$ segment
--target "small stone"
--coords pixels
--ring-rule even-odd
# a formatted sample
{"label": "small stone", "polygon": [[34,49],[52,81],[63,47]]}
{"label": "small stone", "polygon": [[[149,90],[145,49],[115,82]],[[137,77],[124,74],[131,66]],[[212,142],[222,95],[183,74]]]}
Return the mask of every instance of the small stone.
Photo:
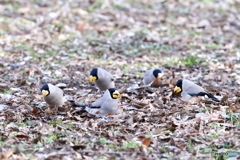
{"label": "small stone", "polygon": [[205,19],[201,20],[198,24],[198,27],[203,27],[210,26],[211,25],[209,21]]}
{"label": "small stone", "polygon": [[7,100],[11,98],[11,95],[9,94],[0,94],[0,97],[3,99],[7,99]]}
{"label": "small stone", "polygon": [[1,104],[0,105],[0,110],[2,110],[8,107],[7,105]]}

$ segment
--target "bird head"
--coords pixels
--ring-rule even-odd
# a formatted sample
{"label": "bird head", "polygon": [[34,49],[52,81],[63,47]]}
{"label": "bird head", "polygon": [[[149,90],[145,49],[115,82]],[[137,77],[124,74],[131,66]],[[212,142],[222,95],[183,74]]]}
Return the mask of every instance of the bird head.
{"label": "bird head", "polygon": [[153,71],[153,75],[156,77],[154,78],[162,78],[163,76],[162,70],[160,69],[156,69]]}
{"label": "bird head", "polygon": [[41,89],[40,89],[42,93],[43,96],[48,96],[50,93],[48,84],[44,84],[46,85],[43,85]]}
{"label": "bird head", "polygon": [[96,68],[94,68],[90,73],[89,81],[92,82],[98,79],[98,74],[97,76],[98,69]]}
{"label": "bird head", "polygon": [[109,91],[112,98],[115,99],[120,98],[120,94],[118,90],[115,88],[111,88],[107,90]]}
{"label": "bird head", "polygon": [[177,81],[176,84],[176,85],[174,89],[174,93],[178,93],[182,92],[182,79],[181,79]]}

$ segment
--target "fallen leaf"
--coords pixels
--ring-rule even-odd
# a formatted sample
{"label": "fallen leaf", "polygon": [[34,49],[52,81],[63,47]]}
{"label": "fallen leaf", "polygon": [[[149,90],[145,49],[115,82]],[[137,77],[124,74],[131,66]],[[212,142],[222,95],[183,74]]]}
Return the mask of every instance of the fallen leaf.
{"label": "fallen leaf", "polygon": [[71,146],[75,151],[81,149],[81,150],[86,148],[86,146],[82,145],[74,145],[76,146]]}
{"label": "fallen leaf", "polygon": [[198,118],[196,119],[195,120],[195,121],[200,122],[204,122],[205,120]]}
{"label": "fallen leaf", "polygon": [[201,134],[197,133],[190,133],[185,135],[186,137],[199,136]]}
{"label": "fallen leaf", "polygon": [[39,110],[36,108],[35,107],[32,111],[33,114],[37,114]]}
{"label": "fallen leaf", "polygon": [[212,118],[219,118],[220,115],[203,115],[203,117]]}
{"label": "fallen leaf", "polygon": [[52,110],[48,108],[49,109],[47,109],[44,111],[48,114],[53,114],[53,111]]}
{"label": "fallen leaf", "polygon": [[5,152],[3,156],[4,156],[4,159],[8,159],[14,152],[14,150],[9,150]]}
{"label": "fallen leaf", "polygon": [[224,122],[224,119],[216,119],[214,118],[210,120],[213,122]]}
{"label": "fallen leaf", "polygon": [[147,147],[149,147],[151,139],[152,138],[145,138],[142,143],[144,145]]}
{"label": "fallen leaf", "polygon": [[84,29],[85,25],[84,24],[80,24],[77,26],[77,30],[81,31],[82,30]]}
{"label": "fallen leaf", "polygon": [[31,139],[32,138],[26,135],[17,135],[14,137],[21,138]]}

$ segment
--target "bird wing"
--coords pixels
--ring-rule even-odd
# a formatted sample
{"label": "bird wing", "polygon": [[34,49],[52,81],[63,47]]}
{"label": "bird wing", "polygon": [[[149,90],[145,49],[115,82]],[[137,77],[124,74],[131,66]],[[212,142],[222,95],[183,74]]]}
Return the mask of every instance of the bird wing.
{"label": "bird wing", "polygon": [[112,74],[105,70],[101,68],[98,68],[98,77],[99,79],[104,78],[111,78],[109,79],[113,78]]}
{"label": "bird wing", "polygon": [[192,93],[191,95],[191,93],[188,95],[195,96],[205,96],[205,95],[209,97],[207,98],[211,98],[213,101],[220,102],[219,100],[210,93],[206,91],[204,92],[200,92],[197,94]]}
{"label": "bird wing", "polygon": [[97,113],[99,110],[100,112],[100,114],[105,114],[112,113],[116,113],[118,108],[118,99],[112,99],[110,94],[109,90],[106,90],[103,96],[104,97],[102,97],[93,103],[88,107],[89,109],[89,113],[94,113],[92,112]]}
{"label": "bird wing", "polygon": [[111,79],[113,79],[113,75],[111,73],[107,72],[105,72],[106,76],[110,78]]}
{"label": "bird wing", "polygon": [[114,80],[112,74],[103,69],[99,68],[98,73],[98,79],[95,83],[100,90],[104,91],[109,88],[114,88],[115,86]]}
{"label": "bird wing", "polygon": [[182,94],[181,94],[184,100],[188,100],[191,96],[204,96],[206,95],[214,101],[219,102],[219,100],[210,93],[202,88],[202,87],[190,81],[186,80],[184,80],[183,86],[183,90]]}
{"label": "bird wing", "polygon": [[102,105],[100,110],[101,114],[116,114],[118,110],[118,99],[109,99],[105,101],[104,102]]}
{"label": "bird wing", "polygon": [[100,98],[94,102],[90,105],[87,107],[92,108],[101,108],[101,104],[102,105],[104,101],[104,97],[102,97]]}
{"label": "bird wing", "polygon": [[104,100],[102,96],[101,98],[97,100],[91,104],[87,106],[86,107],[86,111],[91,114],[100,114],[97,112],[99,112],[102,107],[102,106],[104,102]]}
{"label": "bird wing", "polygon": [[76,102],[71,102],[72,104],[71,103],[72,107],[79,107],[83,109],[86,109],[86,106],[78,104],[74,103]]}
{"label": "bird wing", "polygon": [[183,92],[190,94],[198,94],[200,92],[205,92],[203,88],[200,86],[190,81],[186,80],[184,80],[183,84],[182,88],[183,86]]}
{"label": "bird wing", "polygon": [[48,96],[44,97],[44,100],[51,106],[59,106],[64,104],[65,98],[63,96],[63,91],[59,88],[51,84],[48,84],[50,93]]}
{"label": "bird wing", "polygon": [[155,78],[153,74],[153,69],[146,71],[144,75],[143,80],[144,85],[147,85],[151,83]]}
{"label": "bird wing", "polygon": [[56,87],[56,92],[57,92],[63,96],[64,96],[64,94],[63,90],[58,87]]}

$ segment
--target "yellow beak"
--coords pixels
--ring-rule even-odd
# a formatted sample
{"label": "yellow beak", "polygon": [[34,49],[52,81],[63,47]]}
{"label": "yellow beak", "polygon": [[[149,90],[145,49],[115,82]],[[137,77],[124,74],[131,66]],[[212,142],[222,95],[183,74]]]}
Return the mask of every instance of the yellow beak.
{"label": "yellow beak", "polygon": [[157,79],[158,78],[162,78],[163,76],[163,74],[162,73],[158,73]]}
{"label": "yellow beak", "polygon": [[176,86],[174,89],[174,92],[177,93],[181,92],[181,88]]}
{"label": "yellow beak", "polygon": [[113,98],[120,98],[120,93],[116,90],[117,91],[113,92]]}
{"label": "yellow beak", "polygon": [[46,96],[50,93],[46,90],[42,90],[42,95],[44,96]]}
{"label": "yellow beak", "polygon": [[90,82],[92,82],[96,80],[97,78],[94,76],[90,76],[89,79]]}

